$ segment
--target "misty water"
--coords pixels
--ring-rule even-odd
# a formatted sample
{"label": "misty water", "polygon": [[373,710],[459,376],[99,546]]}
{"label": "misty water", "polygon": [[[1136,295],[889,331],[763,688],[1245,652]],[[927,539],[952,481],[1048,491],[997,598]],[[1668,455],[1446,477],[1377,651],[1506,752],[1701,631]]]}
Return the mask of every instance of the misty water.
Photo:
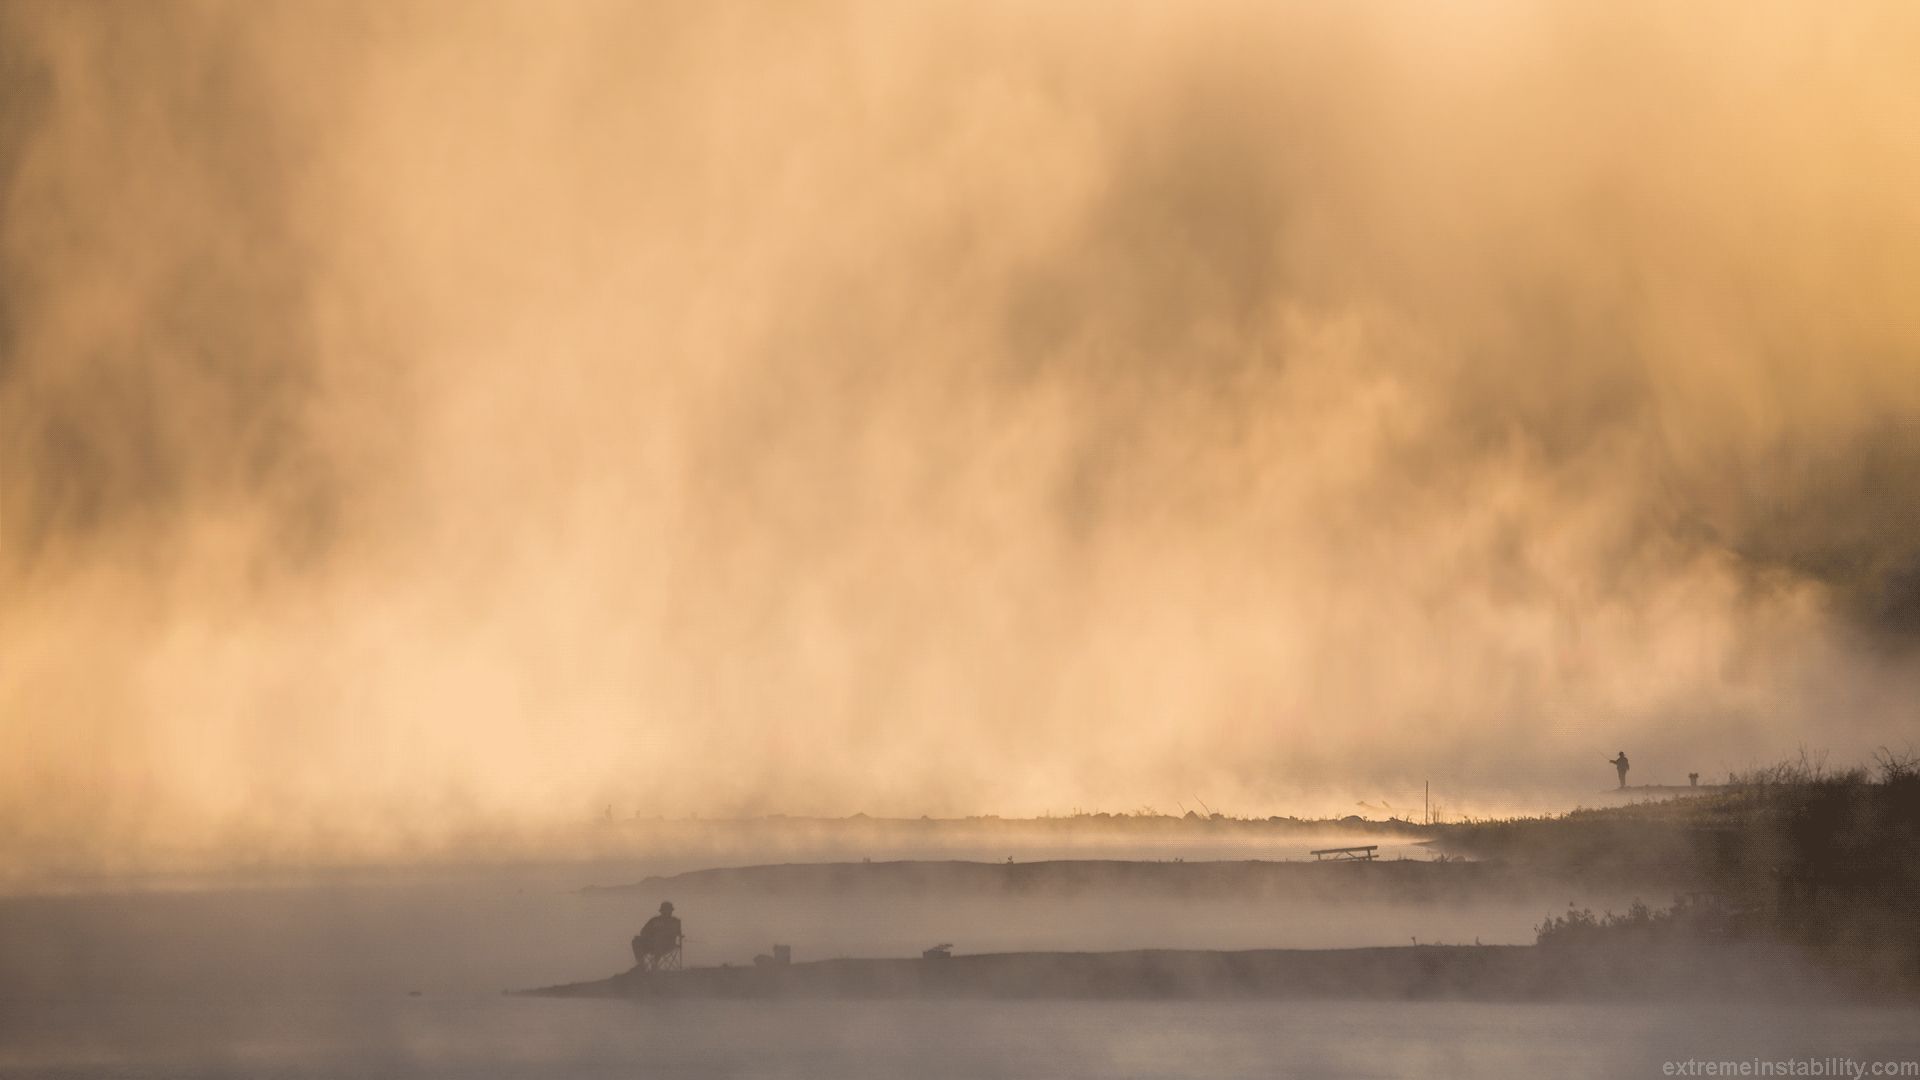
{"label": "misty water", "polygon": [[[1319,818],[1460,821],[1634,801],[1829,749],[1837,766],[1912,747],[1920,698],[1920,4],[1748,4],[752,3],[484,0],[0,2],[0,1077],[1657,1076],[1676,1057],[1920,1059],[1920,1012],[1864,1005],[1442,1003],[534,1000],[503,992],[613,976],[659,901],[679,903],[689,965],[747,964],[779,942],[804,961],[959,951],[1523,944],[1544,916],[1730,883],[1781,902],[1768,929],[1795,940],[1832,864],[1866,917],[1825,921],[1913,949],[1913,813],[1819,836],[1677,823],[1637,888],[1614,875],[1645,838],[1632,814],[1507,839],[1559,875],[1381,874],[1417,888],[1120,890],[631,888],[649,875],[793,859],[1293,859],[1315,843],[1208,842]],[[905,838],[938,815],[967,815],[969,835],[1119,812],[1131,844],[645,845],[725,817]]]}
{"label": "misty water", "polygon": [[1077,1077],[1460,1076],[1464,1077],[1659,1076],[1663,1060],[1847,1056],[1880,1060],[1912,1059],[1920,1050],[1914,1013],[1874,1008],[1601,1005],[1308,1003],[695,1002],[567,1001],[463,995],[415,999],[293,995],[261,1000],[208,1002],[170,998],[40,1014],[24,1027],[10,1010],[4,1075],[46,1077],[715,1077]]}
{"label": "misty water", "polygon": [[[1154,1076],[1659,1075],[1662,1061],[1692,1057],[1920,1058],[1920,1012],[1875,1006],[1461,1003],[836,1001],[664,1002],[511,998],[501,991],[606,976],[630,965],[626,941],[661,897],[650,891],[581,893],[581,885],[628,882],[684,865],[619,859],[588,864],[372,872],[269,887],[180,889],[12,899],[0,903],[0,1076],[49,1077]],[[1516,899],[1422,907],[1382,902],[1318,905],[1150,897],[777,897],[713,894],[681,899],[691,964],[744,963],[776,941],[793,944],[797,958],[906,955],[942,939],[969,953],[1022,948],[1243,947],[1399,944],[1418,933],[1431,940],[1525,941],[1535,911]]]}

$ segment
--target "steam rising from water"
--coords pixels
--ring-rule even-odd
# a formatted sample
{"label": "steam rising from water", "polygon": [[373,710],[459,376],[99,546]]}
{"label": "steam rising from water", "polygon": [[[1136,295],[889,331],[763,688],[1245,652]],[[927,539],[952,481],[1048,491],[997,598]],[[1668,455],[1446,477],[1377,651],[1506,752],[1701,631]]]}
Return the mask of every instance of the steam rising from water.
{"label": "steam rising from water", "polygon": [[178,849],[246,856],[399,849],[618,812],[1016,812],[1205,799],[1239,812],[1315,809],[1435,785],[1463,795],[1608,783],[1611,753],[1631,749],[1638,781],[1723,771],[1810,742],[1849,757],[1910,731],[1920,690],[1920,307],[1917,12],[1651,5],[1577,13],[1472,5],[1382,13],[1299,5],[58,5],[25,3],[0,13],[0,183],[0,841],[21,867],[151,860]]}

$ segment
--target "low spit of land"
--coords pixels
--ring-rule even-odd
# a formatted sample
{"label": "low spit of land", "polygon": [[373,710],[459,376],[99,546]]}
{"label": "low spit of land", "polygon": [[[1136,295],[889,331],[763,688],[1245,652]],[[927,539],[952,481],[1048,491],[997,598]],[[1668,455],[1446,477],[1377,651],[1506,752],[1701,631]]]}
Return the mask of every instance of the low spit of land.
{"label": "low spit of land", "polygon": [[694,968],[678,972],[631,971],[611,978],[526,991],[537,996],[642,998],[1003,998],[1119,999],[1246,998],[1554,1000],[1629,998],[1822,998],[1871,994],[1874,988],[1830,976],[1782,947],[1750,945],[1717,953],[1708,963],[1697,952],[1567,949],[1538,946],[1426,946],[1316,950],[1154,950],[1066,953],[1022,952],[905,959],[838,959],[782,965]]}
{"label": "low spit of land", "polygon": [[[1911,996],[1920,981],[1920,774],[1909,761],[1888,760],[1880,777],[1784,767],[1691,797],[1576,812],[1558,817],[1426,827],[1399,825],[1404,842],[1424,842],[1434,857],[1337,864],[1250,860],[1047,859],[1028,862],[910,861],[762,865],[694,871],[617,888],[657,892],[750,892],[772,896],[947,895],[990,892],[1017,897],[1153,894],[1200,898],[1373,895],[1416,901],[1528,895],[1559,883],[1586,882],[1680,898],[1672,909],[1635,908],[1620,918],[1574,910],[1545,921],[1534,946],[1429,946],[1328,950],[1020,952],[924,959],[843,959],[774,966],[701,968],[659,976],[638,972],[535,992],[561,996],[941,996],[1168,997],[1187,996],[1472,997],[1500,998],[1857,993]],[[1229,827],[1204,820],[1185,823],[1196,830]]]}

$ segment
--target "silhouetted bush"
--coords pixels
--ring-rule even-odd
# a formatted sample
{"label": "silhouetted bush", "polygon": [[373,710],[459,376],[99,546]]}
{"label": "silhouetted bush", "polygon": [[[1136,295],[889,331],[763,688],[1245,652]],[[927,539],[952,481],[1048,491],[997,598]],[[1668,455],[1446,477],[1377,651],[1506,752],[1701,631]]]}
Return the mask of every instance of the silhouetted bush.
{"label": "silhouetted bush", "polygon": [[1676,897],[1672,906],[1657,911],[1636,898],[1623,916],[1609,911],[1597,918],[1590,908],[1569,909],[1564,915],[1550,915],[1535,928],[1537,945],[1556,948],[1575,947],[1605,943],[1610,946],[1659,943],[1682,937],[1693,939],[1723,937],[1731,932],[1734,918],[1717,900],[1702,896]]}

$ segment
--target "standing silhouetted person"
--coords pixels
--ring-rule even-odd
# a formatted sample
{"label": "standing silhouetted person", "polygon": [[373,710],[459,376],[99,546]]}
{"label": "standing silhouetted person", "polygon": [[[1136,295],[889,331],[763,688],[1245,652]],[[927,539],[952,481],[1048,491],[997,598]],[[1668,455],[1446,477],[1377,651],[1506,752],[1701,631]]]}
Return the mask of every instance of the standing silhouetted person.
{"label": "standing silhouetted person", "polygon": [[657,915],[649,919],[632,943],[634,955],[637,963],[644,967],[650,966],[648,961],[656,961],[672,952],[679,947],[682,934],[681,921],[673,915],[674,905],[669,901],[661,904]]}
{"label": "standing silhouetted person", "polygon": [[1615,765],[1619,779],[1619,786],[1622,790],[1626,786],[1625,782],[1629,768],[1628,758],[1624,751],[1620,751],[1617,757],[1608,763]]}

